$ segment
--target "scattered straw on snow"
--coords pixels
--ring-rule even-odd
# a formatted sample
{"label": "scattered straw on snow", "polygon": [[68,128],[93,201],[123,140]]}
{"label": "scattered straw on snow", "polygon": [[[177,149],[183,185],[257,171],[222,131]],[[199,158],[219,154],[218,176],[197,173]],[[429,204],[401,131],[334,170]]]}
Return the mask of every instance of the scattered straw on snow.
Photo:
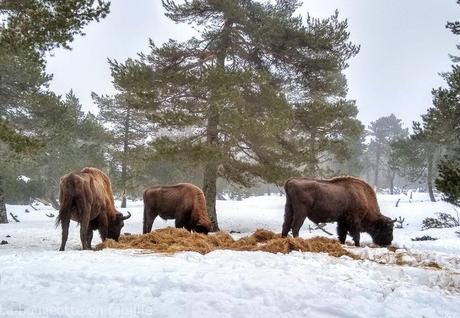
{"label": "scattered straw on snow", "polygon": [[322,237],[315,237],[310,239],[294,238],[291,237],[283,238],[280,235],[268,230],[260,229],[250,236],[242,238],[238,240],[234,240],[230,234],[222,231],[208,235],[190,232],[184,229],[178,229],[171,227],[161,229],[142,235],[125,235],[120,237],[119,242],[108,240],[96,246],[98,250],[105,248],[132,249],[143,249],[161,253],[174,253],[184,251],[194,251],[203,254],[219,249],[242,251],[262,251],[274,253],[288,253],[292,251],[313,252],[323,252],[335,257],[346,256],[357,259],[358,257],[347,251],[343,247],[338,241]]}
{"label": "scattered straw on snow", "polygon": [[390,264],[439,269],[446,267],[456,273],[458,266],[450,266],[445,262],[440,265],[437,260],[421,254],[415,253],[392,246],[388,248],[373,248],[369,246],[362,248],[341,245],[337,240],[323,237],[316,237],[309,239],[287,237],[282,239],[279,234],[263,229],[258,229],[252,235],[235,240],[230,234],[222,231],[206,235],[171,227],[167,227],[142,235],[127,235],[121,236],[119,242],[108,240],[95,246],[98,251],[105,248],[128,249],[140,249],[152,252],[171,254],[186,251],[193,251],[204,254],[220,249],[242,251],[263,251],[273,253],[288,253],[292,251],[313,252],[322,252],[336,257],[347,256],[354,259],[368,260],[382,264]]}

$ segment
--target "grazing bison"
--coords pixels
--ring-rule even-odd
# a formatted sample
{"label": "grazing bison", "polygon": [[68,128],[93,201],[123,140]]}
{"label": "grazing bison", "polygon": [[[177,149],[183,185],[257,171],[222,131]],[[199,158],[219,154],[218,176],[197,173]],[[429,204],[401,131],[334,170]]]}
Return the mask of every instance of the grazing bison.
{"label": "grazing bison", "polygon": [[189,231],[193,230],[197,232],[206,234],[212,229],[212,223],[208,215],[206,205],[206,201],[202,190],[193,184],[185,183],[181,183],[173,186],[153,186],[146,189],[143,194],[144,208],[143,233],[150,233],[154,220],[158,215],[164,219],[175,219],[175,224],[176,228],[184,227]]}
{"label": "grazing bison", "polygon": [[106,175],[101,171],[95,168],[85,168],[78,172],[74,172],[64,175],[60,180],[60,194],[59,192],[60,207],[59,214],[56,221],[56,225],[62,224],[62,238],[60,251],[64,250],[68,236],[69,223],[71,219],[80,223],[80,236],[83,249],[91,249],[91,242],[94,230],[98,229],[102,240],[107,238],[118,240],[121,229],[124,225],[124,220],[128,219],[131,215],[130,213],[126,216],[116,211],[110,181]]}
{"label": "grazing bison", "polygon": [[298,236],[301,227],[306,217],[315,223],[330,222],[337,222],[337,233],[340,241],[343,245],[348,231],[352,237],[356,246],[359,246],[360,232],[366,232],[370,234],[374,243],[383,246],[390,245],[393,238],[393,221],[381,214],[379,208],[374,190],[365,182],[353,177],[339,177],[328,180],[315,180],[303,178],[291,178],[285,184],[286,200],[284,222],[281,235],[285,238],[291,228],[294,237]]}

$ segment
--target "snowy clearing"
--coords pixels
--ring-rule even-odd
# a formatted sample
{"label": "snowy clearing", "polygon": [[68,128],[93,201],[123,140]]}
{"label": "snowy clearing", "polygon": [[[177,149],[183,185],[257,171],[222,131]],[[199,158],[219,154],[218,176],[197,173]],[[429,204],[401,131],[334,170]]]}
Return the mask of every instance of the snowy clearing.
{"label": "snowy clearing", "polygon": [[[362,247],[348,249],[366,259],[356,261],[346,257],[336,258],[323,254],[293,252],[287,255],[255,252],[216,251],[205,255],[189,252],[172,255],[148,254],[138,250],[118,250],[108,249],[98,252],[80,251],[79,229],[72,223],[66,252],[58,252],[61,230],[54,227],[54,217],[45,216],[57,213],[52,208],[43,206],[8,206],[8,214],[13,213],[20,221],[0,226],[0,240],[7,240],[8,244],[0,246],[0,294],[0,317],[217,317],[450,317],[459,317],[460,308],[460,238],[456,233],[460,228],[432,229],[421,231],[422,219],[436,216],[437,211],[457,215],[452,206],[444,202],[430,203],[426,194],[414,193],[412,201],[405,195],[379,195],[381,210],[387,217],[405,217],[404,229],[395,229],[393,244],[402,249],[391,252],[383,248],[370,248],[371,238],[366,234],[362,234]],[[221,230],[236,232],[234,238],[252,234],[258,227],[280,232],[284,211],[284,196],[250,197],[242,201],[218,201],[218,213]],[[128,208],[133,214],[122,232],[140,233],[142,228],[142,202],[129,202]],[[329,236],[320,230],[310,232],[308,227],[311,223],[306,221],[300,235],[306,238],[320,235]],[[153,228],[172,226],[174,222],[157,219]],[[439,239],[434,241],[411,241],[425,234]],[[335,234],[335,224],[329,224],[325,229]],[[433,262],[437,263],[441,269],[428,266]],[[93,244],[100,242],[96,234]],[[395,265],[399,261],[407,265]],[[400,198],[399,207],[394,206]]]}

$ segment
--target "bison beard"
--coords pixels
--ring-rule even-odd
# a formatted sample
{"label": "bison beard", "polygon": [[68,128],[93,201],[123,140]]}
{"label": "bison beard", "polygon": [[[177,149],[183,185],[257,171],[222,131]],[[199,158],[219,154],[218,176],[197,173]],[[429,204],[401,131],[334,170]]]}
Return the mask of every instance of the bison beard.
{"label": "bison beard", "polygon": [[145,190],[143,195],[144,207],[143,234],[148,233],[151,231],[154,220],[158,215],[164,219],[175,219],[175,224],[176,228],[184,227],[189,231],[193,230],[197,232],[206,234],[212,229],[212,223],[207,213],[205,197],[201,189],[192,184],[184,183],[171,186],[156,186],[150,187]]}
{"label": "bison beard", "polygon": [[60,223],[62,227],[62,238],[60,251],[64,251],[68,235],[69,224],[71,219],[80,223],[80,236],[83,249],[91,249],[91,243],[94,230],[98,230],[103,241],[107,238],[118,240],[121,229],[124,225],[124,220],[128,219],[131,215],[128,211],[128,216],[124,216],[119,212],[115,208],[112,190],[110,181],[106,175],[100,170],[93,168],[84,168],[79,172],[75,172],[64,175],[60,181],[60,194],[59,192],[60,207],[59,214],[56,221],[56,227]]}
{"label": "bison beard", "polygon": [[379,208],[374,190],[365,182],[353,177],[339,177],[328,180],[315,180],[303,178],[291,178],[285,184],[286,200],[284,221],[281,236],[286,237],[291,228],[293,236],[297,237],[306,217],[316,223],[337,222],[337,232],[340,242],[344,245],[347,233],[351,234],[356,246],[359,246],[360,232],[366,232],[370,234],[374,243],[383,246],[390,245],[393,238],[393,221],[381,214]]}

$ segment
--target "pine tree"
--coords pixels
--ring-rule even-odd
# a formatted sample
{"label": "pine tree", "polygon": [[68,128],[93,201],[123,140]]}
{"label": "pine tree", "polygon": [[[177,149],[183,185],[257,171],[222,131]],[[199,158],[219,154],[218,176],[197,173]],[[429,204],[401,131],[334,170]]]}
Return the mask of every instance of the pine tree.
{"label": "pine tree", "polygon": [[366,131],[363,129],[360,135],[356,136],[348,137],[345,141],[345,145],[344,149],[346,150],[345,155],[341,160],[334,162],[334,167],[335,171],[334,174],[339,175],[344,175],[359,176],[364,177],[363,173],[365,173],[368,164],[368,160],[366,158],[366,142],[365,144]]}
{"label": "pine tree", "polygon": [[15,123],[22,126],[33,125],[40,128],[34,128],[35,137],[41,142],[40,151],[35,151],[32,156],[24,153],[6,152],[5,158],[8,169],[3,171],[8,187],[6,193],[9,198],[18,197],[17,193],[14,193],[18,183],[17,176],[22,173],[32,179],[24,189],[33,197],[39,197],[51,203],[58,209],[57,196],[59,177],[69,171],[89,164],[103,166],[104,164],[102,147],[104,131],[91,114],[84,114],[81,110],[81,106],[74,94],[71,92],[66,95],[66,99],[61,101],[59,97],[53,94],[42,95],[40,99],[36,101],[37,105],[30,103],[30,118],[17,119]]}
{"label": "pine tree", "polygon": [[281,182],[292,170],[286,163],[282,140],[291,123],[290,103],[297,97],[304,101],[316,94],[325,96],[344,90],[345,81],[341,71],[346,65],[346,60],[357,52],[358,48],[347,41],[346,22],[338,21],[337,15],[325,20],[308,19],[304,22],[294,14],[300,3],[295,0],[278,1],[274,4],[248,0],[201,0],[180,2],[162,0],[167,17],[178,23],[189,23],[199,26],[200,36],[182,43],[172,40],[159,47],[150,42],[151,53],[141,55],[140,59],[122,64],[115,61],[110,62],[116,87],[130,98],[133,106],[147,111],[152,120],[171,130],[172,135],[156,139],[154,147],[165,158],[183,158],[193,161],[203,166],[203,189],[207,198],[208,212],[218,230],[215,208],[217,178],[222,177],[234,182],[248,186],[260,178],[269,182]]}
{"label": "pine tree", "polygon": [[[445,145],[447,153],[438,166],[439,174],[435,181],[436,188],[443,193],[444,199],[453,204],[460,206],[460,129],[460,67],[454,63],[451,72],[443,74],[447,84],[448,88],[440,88],[432,92],[434,106],[431,111],[432,115],[429,118],[431,124],[435,126],[442,137],[442,141]],[[457,35],[460,34],[460,21],[448,22],[446,26],[451,32]],[[454,55],[450,55],[453,62],[458,64],[460,57]],[[460,44],[456,47],[460,50]],[[460,0],[456,2],[460,5]]]}
{"label": "pine tree", "polygon": [[439,143],[443,145],[445,157],[440,160],[438,168],[439,170],[439,175],[435,182],[436,187],[443,193],[446,200],[454,204],[458,204],[458,200],[456,201],[458,194],[458,168],[460,164],[460,67],[453,64],[451,73],[443,74],[449,88],[440,88],[433,91],[433,106],[424,117],[438,137]]}
{"label": "pine tree", "polygon": [[81,111],[81,105],[78,99],[71,90],[62,101],[52,94],[47,100],[41,100],[40,107],[32,112],[35,123],[43,128],[38,137],[44,142],[44,146],[39,153],[35,154],[33,160],[27,161],[21,166],[21,170],[33,181],[41,184],[41,198],[49,202],[58,209],[57,195],[59,187],[59,178],[70,171],[78,170],[86,166],[94,166],[102,169],[105,165],[105,144],[107,137],[104,129],[97,121],[95,116],[90,113],[86,114]]}
{"label": "pine tree", "polygon": [[389,178],[389,185],[391,193],[393,193],[393,184],[396,171],[392,167],[390,163],[390,144],[400,138],[407,136],[408,132],[407,128],[403,128],[401,120],[397,118],[394,114],[378,118],[376,121],[371,122],[369,129],[369,134],[373,137],[371,145],[374,150],[373,156],[374,160],[373,168],[374,174],[373,183],[375,187],[380,187],[379,175],[383,166]]}
{"label": "pine tree", "polygon": [[289,133],[290,135],[285,142],[289,144],[290,149],[296,149],[293,151],[287,151],[295,156],[292,161],[296,162],[296,166],[302,167],[302,174],[306,176],[315,177],[333,174],[332,163],[342,163],[352,156],[353,149],[352,145],[358,142],[362,135],[364,128],[360,121],[356,117],[358,111],[354,101],[349,101],[341,99],[335,102],[326,101],[325,99],[316,99],[315,101],[294,105],[294,123]]}
{"label": "pine tree", "polygon": [[[82,34],[82,28],[93,20],[105,17],[109,10],[109,3],[99,0],[95,4],[93,0],[69,0],[61,1],[39,0],[1,0],[0,5],[0,14],[2,21],[0,28],[0,154],[2,158],[7,157],[10,150],[29,149],[40,144],[36,139],[32,138],[30,133],[24,132],[31,127],[21,127],[16,124],[17,118],[23,119],[29,111],[29,104],[42,95],[50,78],[44,71],[44,54],[54,48],[61,46],[68,48],[69,43],[73,40],[75,35]],[[4,183],[4,176],[0,172],[0,223],[7,223],[5,200]]]}
{"label": "pine tree", "polygon": [[[413,122],[413,132],[410,137],[400,140],[392,145],[393,156],[393,164],[401,170],[404,170],[403,174],[409,177],[410,181],[415,181],[422,177],[425,177],[430,200],[434,202],[436,200],[433,191],[433,183],[438,174],[438,166],[443,155],[455,153],[455,148],[458,142],[460,134],[456,133],[460,124],[459,118],[458,95],[460,92],[460,69],[454,66],[452,72],[443,75],[448,84],[449,88],[440,88],[432,90],[433,100],[433,106],[428,109],[426,114],[422,115],[422,122]],[[444,170],[444,177],[446,177],[447,167]]]}
{"label": "pine tree", "polygon": [[[145,146],[147,138],[153,130],[152,124],[149,122],[144,113],[135,108],[131,107],[124,96],[120,94],[112,97],[108,96],[99,96],[93,92],[92,96],[94,101],[98,106],[100,111],[98,117],[103,124],[105,124],[111,136],[110,145],[111,143],[111,155],[113,159],[112,163],[116,165],[119,163],[121,167],[121,175],[118,183],[116,179],[113,183],[115,189],[123,192],[123,198],[121,207],[126,208],[126,193],[137,189],[133,183],[133,179],[136,174],[134,170],[137,152],[141,151]],[[130,187],[128,183],[132,183]]]}
{"label": "pine tree", "polygon": [[457,153],[445,159],[440,163],[439,168],[439,174],[435,182],[436,188],[444,194],[444,199],[448,202],[460,207],[460,150],[457,150]]}

